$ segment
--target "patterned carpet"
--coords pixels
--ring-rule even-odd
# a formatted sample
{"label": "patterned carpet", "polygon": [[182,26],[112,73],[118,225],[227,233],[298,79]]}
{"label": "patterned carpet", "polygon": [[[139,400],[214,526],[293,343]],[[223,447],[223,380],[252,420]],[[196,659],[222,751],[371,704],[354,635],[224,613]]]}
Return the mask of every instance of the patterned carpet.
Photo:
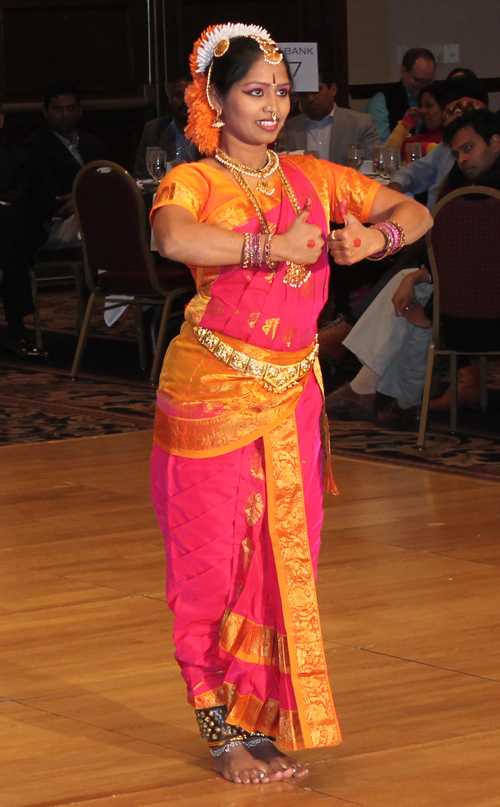
{"label": "patterned carpet", "polygon": [[82,377],[73,382],[68,374],[45,368],[0,365],[0,445],[12,443],[53,440],[104,435],[152,428],[154,415],[155,392],[151,385],[103,378]]}
{"label": "patterned carpet", "polygon": [[[42,329],[50,357],[49,362],[23,361],[11,358],[5,353],[0,354],[0,444],[65,439],[151,429],[153,425],[155,392],[149,383],[147,374],[138,368],[132,312],[128,310],[118,323],[108,329],[100,312],[95,313],[81,375],[74,381],[68,376],[75,347],[76,298],[72,291],[43,291],[41,302]],[[471,476],[500,482],[500,361],[489,363],[489,406],[487,411],[463,408],[459,410],[459,431],[454,436],[449,432],[449,415],[431,414],[426,451],[419,451],[416,446],[417,430],[390,430],[365,422],[330,421],[333,455]],[[327,393],[346,379],[338,377],[325,379]]]}

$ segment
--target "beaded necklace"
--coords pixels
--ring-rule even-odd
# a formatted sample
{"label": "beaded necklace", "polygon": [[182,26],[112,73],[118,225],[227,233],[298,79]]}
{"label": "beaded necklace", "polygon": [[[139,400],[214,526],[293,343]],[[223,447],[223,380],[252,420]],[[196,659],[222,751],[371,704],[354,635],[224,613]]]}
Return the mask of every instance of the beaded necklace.
{"label": "beaded necklace", "polygon": [[[231,163],[223,163],[230,171],[237,183],[245,193],[249,199],[256,212],[263,231],[266,235],[270,233],[269,226],[257,199],[248,183],[244,177],[242,171],[238,167],[239,163],[230,159]],[[311,271],[306,266],[286,261],[287,271],[283,279],[283,283],[295,288],[302,286],[311,276]],[[272,173],[277,169],[282,185],[296,215],[301,212],[300,206],[293,190],[279,163],[279,159],[276,154],[277,166],[273,169]],[[257,176],[260,172],[256,169],[248,169],[244,173],[256,172],[248,175]],[[273,270],[276,268],[276,262],[269,267]]]}
{"label": "beaded necklace", "polygon": [[277,169],[279,165],[279,159],[276,153],[271,150],[267,150],[267,162],[263,169],[256,169],[246,166],[231,158],[228,154],[217,148],[215,154],[215,159],[231,170],[254,177],[258,177],[257,189],[267,195],[273,195],[273,189],[271,185],[267,180]]}

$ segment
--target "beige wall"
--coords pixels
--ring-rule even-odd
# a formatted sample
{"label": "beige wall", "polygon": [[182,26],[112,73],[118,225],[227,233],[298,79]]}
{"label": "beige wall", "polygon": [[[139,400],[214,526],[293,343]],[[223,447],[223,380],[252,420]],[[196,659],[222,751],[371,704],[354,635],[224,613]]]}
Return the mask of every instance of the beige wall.
{"label": "beige wall", "polygon": [[[428,47],[459,44],[460,49],[459,65],[472,68],[482,78],[500,76],[500,52],[498,46],[500,27],[500,0],[451,0],[347,0],[348,16],[349,82],[353,84],[393,81],[399,79],[400,71],[398,49],[419,46]],[[437,78],[443,79],[456,64],[437,64]],[[490,94],[490,107],[496,110],[500,105],[500,94]],[[365,101],[352,102],[353,108],[363,109]]]}
{"label": "beige wall", "polygon": [[349,84],[358,84],[390,81],[389,66],[389,45],[388,0],[347,0],[348,20],[349,78]]}

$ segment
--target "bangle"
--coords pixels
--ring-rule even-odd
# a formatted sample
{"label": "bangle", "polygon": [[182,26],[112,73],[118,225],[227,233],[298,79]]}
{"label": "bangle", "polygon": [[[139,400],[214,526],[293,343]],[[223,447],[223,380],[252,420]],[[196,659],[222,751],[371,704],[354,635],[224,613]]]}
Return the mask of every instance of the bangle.
{"label": "bangle", "polygon": [[242,267],[245,269],[251,267],[259,267],[262,262],[261,258],[262,252],[262,237],[260,233],[255,234],[253,233],[244,233],[244,243],[242,259]]}
{"label": "bangle", "polygon": [[386,240],[386,244],[384,249],[369,256],[367,256],[368,260],[376,261],[381,260],[390,254],[394,254],[400,250],[405,244],[405,234],[403,228],[396,222],[392,220],[388,220],[371,226],[384,234]]}
{"label": "bangle", "polygon": [[242,257],[242,267],[245,269],[250,266],[250,249],[251,233],[244,233],[244,243]]}
{"label": "bangle", "polygon": [[264,254],[263,259],[265,263],[270,269],[272,264],[271,257],[271,242],[274,234],[268,234],[266,240],[264,248]]}

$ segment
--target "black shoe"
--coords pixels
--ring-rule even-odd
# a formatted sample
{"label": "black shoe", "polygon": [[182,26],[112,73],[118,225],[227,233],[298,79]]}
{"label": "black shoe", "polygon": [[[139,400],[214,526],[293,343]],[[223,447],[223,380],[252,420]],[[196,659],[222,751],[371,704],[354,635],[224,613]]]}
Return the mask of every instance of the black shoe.
{"label": "black shoe", "polygon": [[24,337],[18,340],[10,340],[5,343],[5,349],[20,358],[47,358],[47,352],[28,342]]}

